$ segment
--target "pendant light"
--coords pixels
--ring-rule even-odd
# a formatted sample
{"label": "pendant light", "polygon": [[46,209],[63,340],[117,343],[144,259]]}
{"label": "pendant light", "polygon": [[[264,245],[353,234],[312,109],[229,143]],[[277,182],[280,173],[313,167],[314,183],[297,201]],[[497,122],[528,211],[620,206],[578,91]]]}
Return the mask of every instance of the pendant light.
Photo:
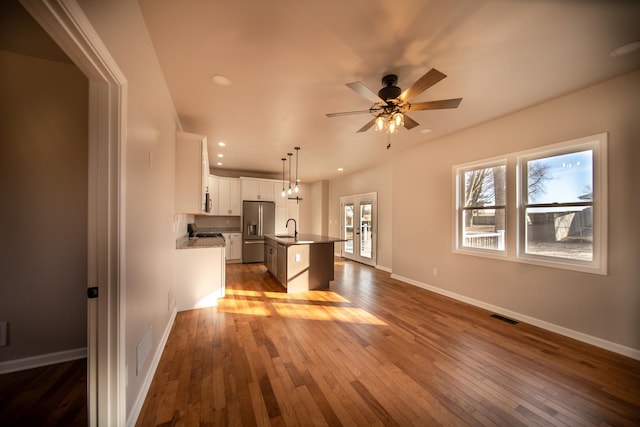
{"label": "pendant light", "polygon": [[294,147],[294,148],[296,151],[296,164],[295,187],[294,189],[295,193],[298,193],[299,191],[298,176],[298,159],[300,147]]}
{"label": "pendant light", "polygon": [[293,154],[291,153],[287,153],[287,155],[289,158],[289,184],[287,193],[290,195],[292,194],[291,181],[291,158]]}
{"label": "pendant light", "polygon": [[281,196],[284,197],[286,196],[285,185],[285,166],[286,158],[282,158],[282,189]]}

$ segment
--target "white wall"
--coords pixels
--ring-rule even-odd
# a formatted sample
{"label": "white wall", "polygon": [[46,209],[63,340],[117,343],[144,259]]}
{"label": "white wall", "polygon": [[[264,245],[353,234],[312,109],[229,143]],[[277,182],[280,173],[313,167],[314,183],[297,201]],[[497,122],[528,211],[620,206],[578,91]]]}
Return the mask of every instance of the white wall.
{"label": "white wall", "polygon": [[[640,71],[624,76],[417,147],[398,154],[393,161],[393,274],[397,275],[591,336],[640,351],[640,215],[640,197],[636,196],[640,179],[640,119]],[[454,214],[452,207],[452,166],[458,164],[572,139],[608,131],[609,139],[609,209],[609,274],[605,276],[570,271],[452,253],[452,230]],[[331,198],[334,205],[338,195],[334,191]],[[434,267],[438,268],[438,277],[431,275]],[[339,187],[340,181],[332,182],[332,188]],[[512,234],[508,242],[513,245],[515,241]]]}
{"label": "white wall", "polygon": [[[378,208],[378,223],[377,258],[376,262],[378,266],[391,269],[393,248],[392,243],[392,215],[394,208],[392,188],[392,163],[390,161],[364,171],[347,175],[330,181],[329,190],[329,236],[340,237],[340,197],[373,192],[377,192]],[[336,251],[339,251],[339,244],[336,244]],[[415,190],[415,184],[410,187]]]}
{"label": "white wall", "polygon": [[9,321],[9,346],[0,347],[0,362],[86,348],[87,303],[86,296],[87,281],[88,95],[88,80],[73,64],[41,59],[0,50],[0,186],[2,235],[0,239],[0,320]]}
{"label": "white wall", "polygon": [[[128,81],[127,94],[127,138],[125,146],[126,163],[123,167],[125,194],[125,213],[124,222],[126,235],[123,248],[125,256],[122,287],[126,299],[124,332],[126,365],[128,381],[126,395],[127,417],[139,395],[153,355],[158,349],[161,338],[171,318],[171,312],[168,307],[168,293],[174,282],[174,265],[175,235],[173,231],[174,209],[174,181],[176,113],[153,47],[137,3],[132,0],[105,1],[99,0],[81,0],[80,5]],[[150,325],[152,329],[152,347],[150,356],[142,366],[140,372],[136,374],[136,347]],[[150,152],[153,162],[149,163]]]}

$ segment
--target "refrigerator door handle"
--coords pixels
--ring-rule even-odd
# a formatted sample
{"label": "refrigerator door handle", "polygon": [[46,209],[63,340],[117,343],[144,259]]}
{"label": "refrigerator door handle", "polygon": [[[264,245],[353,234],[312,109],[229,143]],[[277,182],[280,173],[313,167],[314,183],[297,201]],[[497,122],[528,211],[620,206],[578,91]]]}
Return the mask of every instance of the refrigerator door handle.
{"label": "refrigerator door handle", "polygon": [[258,208],[258,212],[259,216],[258,221],[258,235],[261,236],[263,235],[263,207],[261,203]]}

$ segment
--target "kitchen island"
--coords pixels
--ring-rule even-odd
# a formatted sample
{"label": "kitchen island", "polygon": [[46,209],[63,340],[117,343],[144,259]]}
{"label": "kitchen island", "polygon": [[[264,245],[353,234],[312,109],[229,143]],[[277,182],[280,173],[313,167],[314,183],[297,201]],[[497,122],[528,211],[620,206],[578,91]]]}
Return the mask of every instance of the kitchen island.
{"label": "kitchen island", "polygon": [[334,280],[334,243],[344,241],[343,239],[311,234],[300,234],[295,237],[291,236],[265,235],[265,264],[271,273],[285,288],[289,293],[320,289],[328,289],[330,281]]}

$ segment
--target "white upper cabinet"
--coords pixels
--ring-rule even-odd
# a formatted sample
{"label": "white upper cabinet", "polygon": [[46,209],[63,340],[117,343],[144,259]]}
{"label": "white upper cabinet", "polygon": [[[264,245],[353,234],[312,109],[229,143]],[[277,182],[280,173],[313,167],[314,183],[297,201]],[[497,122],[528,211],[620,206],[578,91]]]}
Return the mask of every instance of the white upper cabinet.
{"label": "white upper cabinet", "polygon": [[206,214],[210,205],[207,198],[207,192],[209,184],[209,163],[207,149],[207,140],[205,136],[190,133],[178,132],[176,135],[176,148],[175,207],[177,213],[202,214]]}
{"label": "white upper cabinet", "polygon": [[240,216],[242,208],[240,186],[241,188],[240,180],[236,178],[218,177],[218,187],[219,191],[218,196],[218,215],[225,216]]}
{"label": "white upper cabinet", "polygon": [[209,175],[208,180],[208,188],[210,196],[210,204],[209,215],[219,215],[219,178],[214,175]]}
{"label": "white upper cabinet", "polygon": [[273,180],[240,177],[241,183],[242,200],[257,201],[274,201]]}

